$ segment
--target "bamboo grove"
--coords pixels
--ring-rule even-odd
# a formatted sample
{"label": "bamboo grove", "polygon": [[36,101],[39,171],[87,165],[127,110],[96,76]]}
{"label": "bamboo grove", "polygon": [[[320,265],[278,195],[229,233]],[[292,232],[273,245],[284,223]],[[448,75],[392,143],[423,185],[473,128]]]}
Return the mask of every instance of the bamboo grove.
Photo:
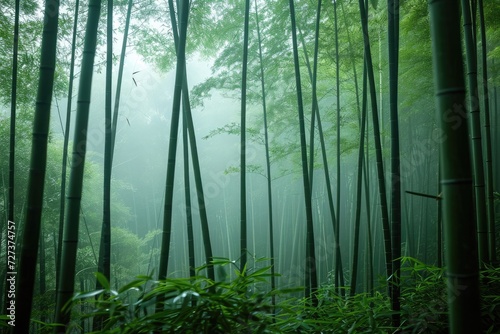
{"label": "bamboo grove", "polygon": [[[307,321],[326,330],[342,331],[331,322],[318,320],[325,303],[336,300],[344,306],[362,296],[382,299],[386,320],[380,332],[400,332],[417,325],[407,316],[410,302],[406,290],[416,277],[407,274],[409,262],[420,268],[432,265],[447,292],[443,309],[449,333],[473,333],[482,327],[481,310],[489,299],[485,282],[497,282],[500,195],[498,89],[500,82],[500,4],[494,1],[410,0],[362,0],[216,1],[90,0],[0,1],[0,123],[2,191],[0,232],[2,329],[13,333],[118,332],[141,317],[149,319],[128,332],[180,332],[183,325],[201,322],[214,325],[227,309],[242,302],[237,315],[227,311],[238,329],[259,332],[308,332]],[[218,317],[205,310],[182,317],[171,311],[204,306],[203,297],[215,301]],[[272,319],[253,329],[249,324],[263,314],[246,309],[255,301]],[[373,302],[366,302],[371,328],[374,333]],[[280,320],[280,314],[295,314],[298,304],[303,313]],[[138,292],[137,303],[119,305],[117,301],[133,299]],[[304,327],[289,327],[299,319]],[[230,306],[234,296],[245,296]],[[141,311],[127,311],[141,304]],[[263,290],[266,298],[255,298]]]}

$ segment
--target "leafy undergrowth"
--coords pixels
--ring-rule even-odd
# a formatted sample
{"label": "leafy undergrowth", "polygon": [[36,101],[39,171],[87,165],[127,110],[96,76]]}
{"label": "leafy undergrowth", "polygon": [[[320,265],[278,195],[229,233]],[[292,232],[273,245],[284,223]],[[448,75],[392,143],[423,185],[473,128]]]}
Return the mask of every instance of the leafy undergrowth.
{"label": "leafy undergrowth", "polygon": [[[390,301],[383,292],[385,287],[371,293],[360,293],[352,297],[341,297],[333,286],[327,285],[318,290],[319,307],[312,307],[307,299],[290,297],[301,289],[292,289],[267,291],[270,268],[257,269],[243,273],[235,269],[235,280],[220,282],[214,282],[201,275],[190,279],[169,279],[158,282],[147,276],[140,277],[117,290],[113,290],[102,275],[96,274],[104,289],[77,294],[73,299],[72,331],[90,332],[90,318],[99,317],[105,318],[103,333],[321,333],[448,333],[446,306],[446,286],[443,269],[428,266],[413,258],[403,258],[401,285],[401,326],[397,329],[391,326]],[[483,284],[488,284],[482,299],[482,327],[486,333],[498,333],[500,329],[500,269],[488,269],[482,273]],[[217,259],[216,266],[234,266],[233,261]],[[277,299],[275,309],[270,301],[273,296]],[[164,298],[159,305],[158,298]]]}

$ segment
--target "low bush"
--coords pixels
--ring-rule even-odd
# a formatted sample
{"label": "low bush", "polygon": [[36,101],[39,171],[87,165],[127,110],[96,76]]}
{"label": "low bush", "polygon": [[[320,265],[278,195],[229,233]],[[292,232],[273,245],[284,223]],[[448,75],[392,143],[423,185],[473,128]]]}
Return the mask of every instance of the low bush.
{"label": "low bush", "polygon": [[[115,291],[101,274],[96,274],[104,289],[80,293],[72,299],[73,318],[72,329],[89,332],[90,319],[97,317],[104,319],[102,333],[339,333],[448,333],[446,282],[444,269],[429,266],[413,258],[403,258],[401,276],[401,327],[392,328],[390,302],[383,288],[370,292],[359,293],[352,297],[342,297],[333,285],[322,286],[317,292],[319,306],[313,307],[308,299],[290,297],[301,288],[268,291],[270,271],[268,267],[240,272],[233,262],[220,258],[212,264],[222,269],[233,267],[236,277],[229,281],[215,282],[201,275],[192,278],[158,281],[144,275]],[[483,323],[477,325],[489,333],[500,332],[500,270],[489,268],[481,273],[482,284],[488,287],[483,289],[482,304]],[[278,301],[276,305],[271,305],[273,295]],[[198,268],[198,273],[204,268]]]}

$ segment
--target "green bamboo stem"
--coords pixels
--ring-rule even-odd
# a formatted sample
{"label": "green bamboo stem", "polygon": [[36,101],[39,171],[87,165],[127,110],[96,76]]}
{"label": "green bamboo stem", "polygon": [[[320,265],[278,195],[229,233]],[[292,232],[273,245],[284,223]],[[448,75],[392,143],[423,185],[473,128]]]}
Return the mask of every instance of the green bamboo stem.
{"label": "green bamboo stem", "polygon": [[241,112],[240,157],[240,212],[241,216],[240,221],[240,268],[244,273],[246,270],[247,256],[247,224],[246,175],[246,108],[247,86],[248,45],[249,23],[249,16],[250,0],[245,0],[244,25],[243,50],[242,71]]}
{"label": "green bamboo stem", "polygon": [[[165,279],[167,276],[170,251],[170,243],[172,228],[173,200],[174,190],[174,181],[176,160],[178,133],[180,113],[180,108],[183,82],[185,75],[185,52],[187,25],[189,13],[188,3],[181,2],[178,9],[179,23],[179,41],[177,49],[177,61],[173,100],[171,123],[169,138],[168,158],[167,169],[165,193],[164,211],[160,260],[158,276],[160,280]],[[157,301],[157,309],[162,309],[161,299]],[[176,22],[172,22],[173,27]]]}
{"label": "green bamboo stem", "polygon": [[483,0],[478,0],[479,13],[480,19],[481,43],[482,55],[481,59],[482,67],[483,100],[485,121],[484,125],[485,131],[486,157],[486,178],[487,208],[488,212],[489,258],[492,263],[496,263],[496,246],[495,223],[494,196],[493,192],[494,188],[493,183],[493,162],[491,137],[490,114],[490,105],[488,85],[487,45],[485,21],[484,16]]}
{"label": "green bamboo stem", "polygon": [[[85,160],[88,122],[94,62],[97,42],[97,35],[101,6],[101,0],[90,0],[88,7],[88,15],[85,36],[77,105],[77,109],[70,174],[70,181],[67,192],[65,214],[64,235],[61,256],[61,265],[59,279],[59,287],[57,291],[56,310],[56,322],[65,326],[69,323],[70,313],[64,307],[73,295],[78,238],[78,234]],[[65,327],[56,327],[55,332],[60,333],[65,331]]]}
{"label": "green bamboo stem", "polygon": [[316,260],[314,242],[314,234],[311,201],[311,192],[309,180],[307,150],[305,135],[304,115],[302,94],[299,62],[297,36],[296,27],[294,1],[289,0],[292,31],[292,38],[295,73],[297,96],[299,123],[300,131],[301,153],[304,190],[304,195],[306,214],[306,228],[307,232],[306,243],[306,274],[307,276],[305,293],[306,297],[311,297],[313,306],[316,306],[318,302],[316,292],[318,287],[316,265]]}
{"label": "green bamboo stem", "polygon": [[475,206],[477,227],[480,265],[482,266],[490,262],[489,258],[488,231],[485,190],[485,185],[482,142],[480,112],[477,77],[477,54],[474,33],[475,29],[472,25],[471,18],[471,10],[469,0],[462,0],[463,21],[467,64],[468,96],[469,100],[466,107],[468,108],[470,115],[469,121],[473,168],[473,176],[475,196]]}
{"label": "green bamboo stem", "polygon": [[188,129],[187,122],[186,107],[183,107],[183,151],[184,171],[185,205],[186,223],[188,247],[188,253],[189,273],[190,277],[194,277],[196,273],[195,270],[196,267],[195,262],[194,233],[193,228],[192,212],[191,203],[191,190],[190,186],[189,165],[189,154]]}
{"label": "green bamboo stem", "polygon": [[9,150],[9,172],[8,195],[8,220],[13,222],[15,221],[14,212],[14,192],[15,170],[15,144],[17,97],[17,88],[18,64],[19,29],[20,0],[16,0],[15,5],[14,31],[13,42],[12,65],[11,95],[10,131]]}
{"label": "green bamboo stem", "polygon": [[[186,111],[189,140],[191,151],[191,157],[193,164],[194,175],[199,209],[203,241],[207,266],[207,277],[215,282],[215,277],[214,268],[211,264],[213,257],[210,233],[209,229],[207,213],[206,209],[205,198],[201,176],[201,170],[199,160],[193,121],[190,107],[189,106],[189,98],[187,93],[183,93],[183,102],[186,107]],[[183,92],[187,92],[187,80],[185,80]]]}
{"label": "green bamboo stem", "polygon": [[360,139],[358,155],[356,189],[356,203],[354,232],[353,257],[351,272],[351,278],[350,295],[353,297],[356,291],[358,265],[359,254],[358,256],[359,248],[359,236],[361,212],[362,184],[362,179],[365,153],[364,149],[365,141],[366,117],[367,112],[366,103],[364,103],[362,108],[361,119]]}
{"label": "green bamboo stem", "polygon": [[[9,139],[9,167],[7,209],[7,220],[11,222],[16,222],[14,215],[15,183],[15,149],[16,127],[17,92],[18,62],[19,29],[19,24],[20,0],[16,0],[15,5],[14,31],[13,42],[12,65],[11,96],[11,103]],[[6,309],[9,305],[7,296],[8,294],[8,289],[2,290],[4,299],[0,298],[0,301],[4,300],[3,307],[5,314],[9,314]],[[7,255],[5,271],[10,272],[9,268],[8,253]],[[2,237],[3,227],[0,233],[0,237]],[[0,288],[3,288],[3,283],[0,284]],[[6,279],[9,277],[3,277]]]}
{"label": "green bamboo stem", "polygon": [[[441,159],[441,174],[443,219],[448,286],[448,298],[450,333],[455,334],[476,332],[480,327],[479,270],[475,220],[471,163],[467,123],[464,115],[453,108],[462,105],[466,96],[460,33],[460,6],[455,0],[434,0],[429,2],[437,114],[438,124],[442,132],[440,137]],[[449,122],[445,115],[451,113],[454,117],[455,122]]]}
{"label": "green bamboo stem", "polygon": [[66,192],[66,185],[68,158],[68,149],[71,118],[71,112],[73,97],[73,89],[74,77],[75,61],[76,41],[78,24],[79,10],[79,0],[76,0],[73,25],[71,51],[70,71],[69,76],[69,82],[67,98],[66,117],[65,127],[63,131],[64,133],[63,152],[61,178],[60,203],[59,229],[57,246],[56,273],[56,292],[59,282],[60,266],[63,238],[64,219]]}
{"label": "green bamboo stem", "polygon": [[392,248],[392,290],[391,305],[393,313],[392,318],[392,325],[396,328],[400,326],[400,287],[399,280],[401,261],[400,262],[401,252],[401,186],[400,163],[399,127],[398,112],[398,78],[399,14],[399,0],[387,0],[388,20],[388,43],[389,65],[389,88],[391,137],[391,232],[392,238],[391,242]]}
{"label": "green bamboo stem", "polygon": [[[377,171],[380,199],[380,206],[382,219],[383,232],[385,255],[386,274],[388,278],[391,277],[392,271],[392,258],[391,235],[390,230],[385,180],[383,164],[382,151],[381,143],[377,101],[376,96],[374,75],[369,36],[368,29],[368,19],[365,6],[362,0],[360,0],[359,3],[361,20],[363,32],[365,59],[367,68],[368,80],[370,91],[371,103],[373,122],[373,129],[376,158]],[[392,296],[390,282],[388,282],[389,296]]]}
{"label": "green bamboo stem", "polygon": [[112,124],[111,135],[112,133],[111,146],[111,162],[113,162],[116,135],[117,131],[117,123],[120,101],[124,66],[127,46],[127,42],[128,38],[131,15],[133,4],[133,0],[128,0],[127,11],[125,23],[124,34],[123,38],[118,72],[117,79],[117,83],[115,95],[115,100],[113,112]]}
{"label": "green bamboo stem", "polygon": [[19,262],[19,268],[8,268],[9,272],[18,272],[18,277],[16,287],[16,326],[12,328],[12,333],[29,333],[30,319],[36,270],[36,266],[41,226],[41,220],[46,169],[48,135],[50,122],[50,112],[54,82],[58,25],[58,17],[59,2],[45,3],[44,22],[42,37],[38,87],[33,125],[31,154],[27,198],[27,209],[23,229],[17,233],[22,239]]}
{"label": "green bamboo stem", "polygon": [[[112,99],[112,61],[113,53],[112,49],[113,39],[113,0],[107,0],[107,40],[106,44],[107,48],[106,56],[105,101],[105,132],[104,155],[104,171],[103,194],[103,217],[100,242],[99,253],[98,271],[101,273],[110,281],[111,239],[111,207],[111,192],[111,181],[112,135],[111,131],[112,123],[111,117]],[[97,279],[96,284],[97,289],[102,287]]]}
{"label": "green bamboo stem", "polygon": [[[315,132],[316,116],[317,113],[316,108],[318,108],[317,103],[317,95],[316,93],[317,89],[316,76],[317,64],[313,59],[313,70],[311,70],[311,66],[304,36],[300,27],[300,25],[297,25],[299,36],[302,46],[305,58],[306,66],[308,70],[311,82],[312,88],[312,96],[311,117],[310,122],[309,145],[309,150],[311,153],[309,156],[309,181],[312,189],[313,185],[314,163],[315,142],[314,139]],[[318,46],[317,35],[315,35],[315,41],[314,58],[316,61],[317,53],[316,47]],[[319,33],[319,24],[317,24],[317,33]]]}
{"label": "green bamboo stem", "polygon": [[[370,189],[370,176],[368,170],[370,160],[369,157],[369,128],[366,126],[366,147],[364,147],[363,171],[364,179],[365,203],[366,209],[367,247],[367,254],[368,260],[367,262],[368,268],[365,269],[368,271],[366,288],[368,292],[373,296],[374,292],[373,288],[374,284],[373,254],[373,244],[371,220]],[[367,69],[366,62],[364,62],[363,72],[362,95],[361,114],[367,113]]]}
{"label": "green bamboo stem", "polygon": [[[257,32],[259,55],[259,60],[261,80],[262,99],[264,131],[264,139],[266,158],[267,193],[268,199],[268,208],[269,230],[269,239],[271,275],[271,290],[275,290],[276,285],[275,278],[275,264],[274,241],[274,230],[273,211],[272,188],[272,181],[270,164],[269,143],[267,113],[266,95],[264,71],[263,60],[262,43],[260,29],[258,10],[257,0],[254,1],[255,8],[255,15]],[[276,302],[276,297],[274,293],[272,296],[272,305],[275,306]]]}
{"label": "green bamboo stem", "polygon": [[[182,92],[184,118],[186,124],[191,152],[191,157],[193,164],[194,177],[198,203],[205,255],[207,267],[207,277],[215,282],[215,275],[214,268],[212,264],[213,256],[206,209],[204,191],[201,176],[201,170],[199,160],[195,133],[190,104],[188,84],[186,72],[184,76]],[[171,19],[173,29],[174,41],[176,48],[178,51],[179,37],[175,15],[173,1],[169,0],[170,17]]]}
{"label": "green bamboo stem", "polygon": [[[107,0],[106,43],[106,60],[105,83],[105,97],[104,120],[105,135],[104,146],[104,160],[103,183],[103,201],[102,220],[99,251],[99,255],[97,267],[98,272],[103,274],[107,281],[111,283],[111,182],[112,160],[112,115],[111,111],[112,107],[112,75],[113,65],[112,61],[113,55],[113,0]],[[105,316],[98,316],[93,318],[93,330],[98,331],[102,329]],[[100,281],[96,279],[96,289],[102,289]]]}

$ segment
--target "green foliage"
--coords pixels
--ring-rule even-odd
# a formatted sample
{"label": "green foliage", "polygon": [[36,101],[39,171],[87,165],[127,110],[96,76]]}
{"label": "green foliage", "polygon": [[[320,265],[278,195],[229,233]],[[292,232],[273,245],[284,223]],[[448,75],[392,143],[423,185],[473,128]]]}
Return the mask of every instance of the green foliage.
{"label": "green foliage", "polygon": [[[80,319],[102,315],[108,317],[103,332],[110,333],[147,333],[153,330],[160,330],[165,333],[234,333],[242,331],[261,332],[273,332],[272,310],[270,302],[271,295],[281,291],[265,292],[264,288],[269,277],[269,268],[262,268],[244,273],[235,268],[236,277],[233,281],[215,282],[200,275],[189,279],[168,279],[161,281],[155,281],[149,276],[141,276],[117,290],[110,289],[110,285],[102,275],[96,274],[104,289],[77,294],[73,299],[73,306],[83,303],[90,304],[92,311],[88,314],[79,314]],[[158,296],[164,296],[164,308],[160,312],[152,313],[152,309]],[[214,262],[221,268],[235,264],[227,260],[219,259]]]}
{"label": "green foliage", "polygon": [[[75,327],[81,320],[99,316],[107,316],[104,333],[147,333],[154,330],[160,330],[164,333],[313,333],[325,332],[352,333],[393,333],[397,330],[391,326],[390,300],[382,291],[385,287],[384,282],[380,282],[380,289],[369,293],[362,293],[346,298],[337,294],[334,285],[326,284],[318,290],[319,307],[313,308],[307,299],[290,297],[302,288],[268,291],[269,267],[252,269],[243,274],[232,261],[217,257],[211,264],[217,267],[217,272],[227,272],[228,268],[234,269],[234,280],[227,280],[228,275],[220,275],[226,279],[221,282],[215,282],[200,275],[191,278],[171,279],[156,281],[150,276],[140,276],[115,291],[102,274],[95,274],[105,289],[80,292],[72,299]],[[401,278],[401,326],[397,329],[400,333],[448,333],[448,322],[445,270],[431,266],[413,258],[403,256]],[[488,333],[497,333],[500,327],[500,269],[489,268],[482,273],[483,292],[482,317],[481,327]],[[153,313],[155,301],[159,295],[166,296],[162,312]],[[274,312],[270,302],[273,294],[279,301]],[[207,267],[203,266],[197,269],[198,274]],[[83,309],[88,313],[77,313]]]}
{"label": "green foliage", "polygon": [[419,333],[429,331],[436,333],[447,333],[447,323],[448,319],[447,310],[446,278],[444,269],[427,265],[416,259],[408,257],[403,257],[401,263],[401,313],[402,323],[401,327],[406,330],[411,330]]}

